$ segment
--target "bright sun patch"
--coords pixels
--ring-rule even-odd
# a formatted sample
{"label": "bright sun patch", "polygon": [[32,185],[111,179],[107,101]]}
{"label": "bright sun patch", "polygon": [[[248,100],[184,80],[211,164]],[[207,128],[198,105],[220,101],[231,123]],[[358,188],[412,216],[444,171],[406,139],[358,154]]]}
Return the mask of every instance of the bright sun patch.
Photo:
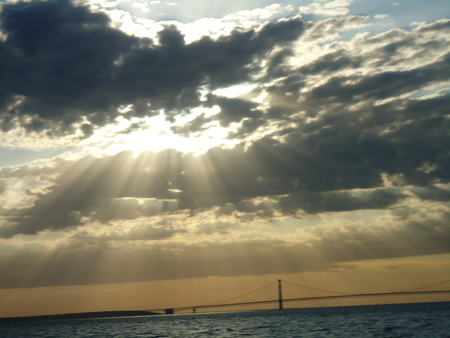
{"label": "bright sun patch", "polygon": [[213,116],[220,112],[220,108],[216,106],[209,108],[197,108],[192,110],[191,114],[178,117],[172,122],[167,120],[163,113],[157,116],[146,118],[134,118],[130,121],[119,117],[115,126],[110,126],[98,131],[97,135],[83,142],[84,146],[92,150],[96,148],[104,154],[114,154],[123,151],[132,150],[136,156],[143,152],[150,151],[158,152],[164,149],[174,149],[184,153],[192,153],[198,155],[205,152],[209,149],[219,146],[230,147],[237,143],[235,141],[227,139],[228,133],[233,130],[233,127],[225,128],[214,123],[210,123],[200,132],[194,132],[189,135],[179,135],[174,132],[172,128],[178,128],[191,121],[201,114],[207,117]]}

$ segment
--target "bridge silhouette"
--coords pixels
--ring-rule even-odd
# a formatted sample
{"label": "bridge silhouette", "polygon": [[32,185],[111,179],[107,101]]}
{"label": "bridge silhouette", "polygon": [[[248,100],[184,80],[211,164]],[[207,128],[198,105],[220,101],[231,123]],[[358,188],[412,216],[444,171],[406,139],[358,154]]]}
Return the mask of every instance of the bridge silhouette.
{"label": "bridge silhouette", "polygon": [[[359,298],[366,297],[395,296],[416,295],[439,294],[450,294],[450,290],[422,290],[424,289],[450,282],[450,280],[445,281],[412,289],[399,291],[389,292],[365,293],[346,293],[314,288],[297,284],[284,280],[279,279],[277,282],[272,282],[269,284],[239,296],[223,301],[210,304],[169,308],[145,310],[145,311],[158,313],[173,314],[176,312],[191,310],[194,314],[199,309],[208,309],[230,307],[236,307],[248,305],[278,304],[278,309],[282,310],[284,307],[284,303],[292,302],[334,299]],[[307,297],[287,298],[283,298],[282,282],[283,282],[306,289],[331,293],[335,293],[332,295]],[[266,288],[276,283],[278,286],[278,298],[276,299],[230,303],[230,301],[238,299]]]}

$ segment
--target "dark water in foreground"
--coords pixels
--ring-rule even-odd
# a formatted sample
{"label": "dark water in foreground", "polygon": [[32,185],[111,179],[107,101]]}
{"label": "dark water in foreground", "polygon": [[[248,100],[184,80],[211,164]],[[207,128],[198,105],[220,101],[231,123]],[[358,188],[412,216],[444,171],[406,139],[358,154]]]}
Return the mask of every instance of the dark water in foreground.
{"label": "dark water in foreground", "polygon": [[272,310],[219,313],[173,315],[62,321],[7,323],[0,325],[0,337],[9,337],[243,337],[384,337],[450,337],[450,301],[441,303],[431,303],[328,308]]}

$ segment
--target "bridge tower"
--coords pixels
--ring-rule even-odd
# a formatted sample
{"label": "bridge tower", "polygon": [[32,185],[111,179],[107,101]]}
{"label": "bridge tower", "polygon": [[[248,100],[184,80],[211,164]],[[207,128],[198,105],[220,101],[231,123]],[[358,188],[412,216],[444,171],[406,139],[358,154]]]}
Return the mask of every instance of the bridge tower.
{"label": "bridge tower", "polygon": [[278,294],[279,308],[280,310],[283,309],[283,305],[282,288],[282,281],[280,278],[278,281]]}

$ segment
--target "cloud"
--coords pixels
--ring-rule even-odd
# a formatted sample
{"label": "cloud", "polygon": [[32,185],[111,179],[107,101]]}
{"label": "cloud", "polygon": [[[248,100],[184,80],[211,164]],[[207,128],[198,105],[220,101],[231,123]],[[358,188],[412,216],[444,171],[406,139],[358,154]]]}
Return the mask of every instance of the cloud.
{"label": "cloud", "polygon": [[362,209],[386,209],[406,196],[396,191],[382,189],[361,193],[338,192],[318,193],[295,193],[280,199],[280,207],[285,212],[294,213],[300,209],[308,213],[334,212],[347,211]]}
{"label": "cloud", "polygon": [[200,234],[211,234],[216,233],[225,234],[229,233],[230,229],[236,228],[237,224],[236,223],[228,222],[205,222],[197,225],[197,232]]}
{"label": "cloud", "polygon": [[208,104],[212,106],[217,105],[220,109],[220,113],[215,117],[220,121],[221,125],[226,126],[233,122],[240,122],[246,118],[257,118],[262,116],[262,112],[257,109],[258,104],[237,98],[228,98],[212,95],[208,96]]}
{"label": "cloud", "polygon": [[313,2],[306,6],[301,6],[299,9],[302,14],[311,14],[329,16],[340,16],[347,15],[349,12],[348,6],[354,1],[350,0],[334,0],[330,1],[324,0],[320,0],[322,1],[317,1]]}
{"label": "cloud", "polygon": [[162,223],[162,224],[139,226],[137,226],[131,229],[130,230],[127,239],[130,240],[145,240],[143,241],[152,240],[156,240],[167,239],[172,237],[179,233],[186,233],[186,230],[178,228]]}
{"label": "cloud", "polygon": [[433,186],[430,186],[426,187],[416,187],[412,189],[412,192],[416,194],[419,198],[426,200],[430,200],[437,201],[446,202],[450,201],[450,193],[449,189],[445,189],[444,187]]}
{"label": "cloud", "polygon": [[333,102],[346,102],[371,99],[378,100],[384,99],[410,93],[431,84],[444,82],[448,79],[443,74],[449,70],[449,61],[450,55],[445,55],[433,64],[405,71],[385,72],[361,79],[349,77],[334,77],[325,84],[314,89],[311,93],[310,99],[316,102],[327,102],[323,100],[333,100]]}
{"label": "cloud", "polygon": [[[137,43],[135,39],[108,27],[109,18],[102,14],[91,13],[84,7],[75,7],[69,1],[19,3],[2,6],[1,19],[1,28],[7,37],[2,46],[4,60],[3,64],[3,91],[9,95],[5,99],[2,109],[5,117],[15,117],[26,129],[38,131],[50,128],[49,122],[59,123],[64,130],[80,120],[82,115],[91,114],[93,119],[97,110],[111,109],[111,104],[104,99],[110,94],[104,84],[108,82],[116,60],[127,50]],[[8,109],[12,104],[14,109]]]}
{"label": "cloud", "polygon": [[7,186],[7,182],[4,180],[0,180],[0,194],[3,194],[6,190]]}
{"label": "cloud", "polygon": [[[229,203],[238,205],[245,200],[286,195],[279,199],[280,209],[283,213],[295,213],[297,209],[312,214],[333,211],[348,211],[362,209],[384,209],[400,201],[405,197],[403,193],[388,189],[368,190],[363,193],[351,190],[380,188],[384,185],[383,178],[386,173],[401,175],[405,184],[423,184],[446,179],[447,172],[439,161],[442,155],[438,150],[433,156],[428,147],[446,146],[445,139],[437,143],[434,133],[428,142],[425,131],[422,138],[410,140],[416,145],[417,159],[402,153],[409,144],[379,139],[374,136],[362,138],[354,129],[336,125],[334,129],[330,127],[300,135],[296,133],[289,136],[284,144],[268,138],[255,142],[250,148],[213,149],[200,156],[186,155],[173,150],[143,153],[134,158],[131,151],[99,159],[88,157],[72,162],[61,162],[59,169],[54,169],[53,183],[43,192],[35,194],[33,205],[15,209],[8,214],[9,226],[2,226],[2,237],[10,237],[16,234],[34,234],[44,230],[56,231],[83,225],[90,221],[108,222],[177,212],[181,210],[201,210],[225,205]],[[423,159],[437,167],[433,170],[422,171]],[[10,173],[17,175],[17,170]]]}
{"label": "cloud", "polygon": [[[258,275],[272,273],[293,273],[341,268],[346,269],[346,263],[370,259],[382,259],[448,253],[450,236],[450,230],[448,226],[448,214],[442,214],[434,219],[426,222],[410,222],[400,227],[394,225],[365,227],[359,224],[316,226],[302,229],[301,233],[291,233],[282,239],[244,238],[232,241],[224,241],[201,239],[193,243],[171,240],[172,233],[166,233],[161,229],[159,235],[148,227],[153,234],[144,240],[136,241],[130,250],[123,240],[117,241],[103,237],[75,236],[68,240],[53,242],[52,246],[44,242],[31,246],[17,246],[0,257],[0,268],[10,273],[0,275],[0,288],[51,286],[132,282],[214,276]],[[227,224],[218,223],[212,228],[201,228],[201,235],[230,228]],[[161,238],[165,242],[157,242]],[[47,271],[42,275],[41,270]],[[172,228],[163,226],[167,230]]]}
{"label": "cloud", "polygon": [[[152,116],[161,109],[171,110],[176,109],[184,110],[199,104],[199,88],[207,83],[214,87],[231,84],[247,79],[255,69],[254,59],[262,56],[276,46],[286,45],[302,33],[304,24],[300,18],[285,19],[263,25],[258,30],[234,31],[215,40],[208,37],[186,44],[183,36],[175,26],[168,26],[158,33],[157,41],[131,36],[110,27],[110,20],[105,14],[90,12],[86,7],[74,5],[67,0],[52,2],[40,1],[3,4],[0,17],[2,31],[6,36],[6,41],[0,43],[0,55],[2,67],[2,96],[0,102],[2,128],[5,132],[18,125],[29,131],[46,132],[50,137],[72,132],[80,126],[85,137],[93,134],[93,127],[113,123],[120,107],[131,105],[128,116]],[[140,108],[143,102],[151,103],[151,107],[144,111]]]}

